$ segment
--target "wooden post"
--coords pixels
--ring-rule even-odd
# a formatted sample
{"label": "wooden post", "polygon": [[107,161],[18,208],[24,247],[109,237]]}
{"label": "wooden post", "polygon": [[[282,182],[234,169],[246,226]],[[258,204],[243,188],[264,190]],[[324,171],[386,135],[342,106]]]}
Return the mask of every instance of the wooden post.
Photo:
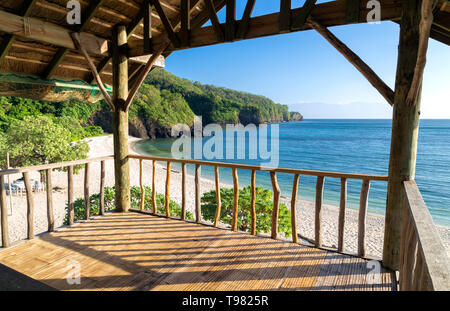
{"label": "wooden post", "polygon": [[324,188],[324,177],[322,176],[318,176],[317,178],[316,191],[315,213],[315,246],[319,249],[322,245],[322,232],[321,228],[322,216],[323,192]]}
{"label": "wooden post", "polygon": [[170,215],[170,187],[171,169],[171,162],[167,162],[167,173],[166,177],[165,194],[165,207],[166,215],[169,219]]}
{"label": "wooden post", "polygon": [[360,205],[358,223],[358,256],[362,258],[366,256],[365,249],[365,232],[367,216],[368,201],[370,186],[370,180],[363,180],[360,196]]}
{"label": "wooden post", "polygon": [[216,202],[217,206],[216,211],[214,226],[217,227],[220,221],[221,209],[221,195],[220,191],[219,174],[219,167],[217,166],[215,166],[215,178],[216,198]]}
{"label": "wooden post", "polygon": [[52,194],[53,189],[52,182],[52,170],[47,168],[46,173],[46,184],[47,204],[47,211],[48,227],[48,231],[53,233],[54,229],[54,219],[53,202],[53,198]]}
{"label": "wooden post", "polygon": [[89,189],[90,173],[90,164],[88,163],[85,164],[84,184],[84,193],[85,213],[85,220],[88,220],[90,216],[90,193]]}
{"label": "wooden post", "polygon": [[347,178],[341,178],[341,183],[340,204],[339,213],[338,234],[338,252],[343,252],[344,250],[344,238],[345,218],[345,214],[347,198]]}
{"label": "wooden post", "polygon": [[101,161],[101,167],[100,186],[100,207],[99,214],[103,216],[105,213],[105,176],[106,178],[105,169],[105,161]]}
{"label": "wooden post", "polygon": [[153,213],[156,214],[157,214],[157,210],[156,195],[156,162],[154,159],[152,162],[152,203]]}
{"label": "wooden post", "polygon": [[[6,202],[6,197],[5,180],[4,175],[0,175],[0,211],[1,217],[0,221],[2,237],[2,247],[5,248],[9,247],[10,244],[9,241],[8,218]],[[10,197],[11,195],[11,188],[9,188],[10,190]]]}
{"label": "wooden post", "polygon": [[385,231],[383,251],[383,266],[396,271],[399,265],[400,242],[402,227],[402,211],[404,196],[402,181],[414,179],[415,173],[420,110],[420,90],[416,99],[411,105],[407,105],[407,96],[411,86],[418,56],[419,42],[419,27],[422,1],[408,0],[403,2],[403,11],[400,32],[400,38],[396,82],[393,114],[389,174],[385,223]]}
{"label": "wooden post", "polygon": [[273,239],[277,239],[278,235],[278,221],[279,217],[280,197],[281,195],[280,188],[277,181],[277,177],[275,171],[270,173],[273,190],[273,204],[272,219],[272,223],[271,236]]}
{"label": "wooden post", "polygon": [[181,219],[184,220],[186,219],[186,163],[182,163],[182,206]]}
{"label": "wooden post", "polygon": [[68,226],[72,226],[74,222],[74,190],[73,171],[73,166],[69,166],[68,169]]}
{"label": "wooden post", "polygon": [[251,229],[251,233],[252,235],[256,235],[256,225],[257,221],[256,206],[256,170],[252,170],[251,179],[251,212],[252,218]]}
{"label": "wooden post", "polygon": [[113,101],[115,110],[113,112],[114,159],[115,163],[115,202],[117,211],[122,212],[128,212],[130,208],[130,177],[128,153],[128,136],[129,132],[128,127],[128,113],[126,107],[126,101],[128,97],[128,59],[126,54],[127,34],[125,26],[119,25],[114,29],[113,44]]}
{"label": "wooden post", "polygon": [[298,194],[298,186],[300,174],[295,174],[294,177],[292,194],[291,201],[291,223],[292,233],[293,243],[298,243],[297,223],[296,214],[296,205]]}
{"label": "wooden post", "polygon": [[145,206],[145,188],[143,184],[143,160],[141,159],[139,159],[139,180],[141,192],[141,199],[140,206],[140,210],[143,211]]}
{"label": "wooden post", "polygon": [[201,223],[201,191],[200,187],[201,171],[201,166],[197,164],[195,170],[195,209],[196,221],[197,223]]}
{"label": "wooden post", "polygon": [[33,191],[32,186],[30,180],[29,172],[24,172],[23,175],[26,192],[27,202],[27,238],[30,240],[34,238],[34,204]]}
{"label": "wooden post", "polygon": [[232,168],[233,182],[233,203],[232,224],[232,231],[237,231],[238,229],[238,222],[239,202],[239,183],[237,170],[236,168]]}

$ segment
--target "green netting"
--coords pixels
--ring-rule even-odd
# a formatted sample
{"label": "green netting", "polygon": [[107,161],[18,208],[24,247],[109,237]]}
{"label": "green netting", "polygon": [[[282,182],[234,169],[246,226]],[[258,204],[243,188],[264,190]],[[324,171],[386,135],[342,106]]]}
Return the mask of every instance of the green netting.
{"label": "green netting", "polygon": [[[93,103],[98,101],[103,98],[102,94],[98,86],[89,84],[81,80],[76,80],[68,81],[53,79],[48,80],[27,76],[21,76],[13,74],[0,74],[0,96],[13,96],[55,102],[70,100],[76,100]],[[112,93],[112,88],[105,86],[108,92]]]}

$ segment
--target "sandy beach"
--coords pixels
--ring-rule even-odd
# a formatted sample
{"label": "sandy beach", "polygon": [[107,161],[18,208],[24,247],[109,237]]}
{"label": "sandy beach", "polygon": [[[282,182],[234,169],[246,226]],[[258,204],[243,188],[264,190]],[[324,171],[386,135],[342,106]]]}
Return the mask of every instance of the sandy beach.
{"label": "sandy beach", "polygon": [[[25,197],[7,196],[9,231],[11,242],[18,241],[26,238],[26,218],[27,210]],[[369,213],[367,218],[366,233],[366,248],[368,257],[381,258],[382,247],[384,235],[384,217]],[[67,172],[53,171],[53,186],[57,189],[53,191],[55,223],[56,227],[62,226],[65,215],[65,207],[67,203]],[[314,234],[314,203],[302,200],[297,202],[297,216],[300,236],[313,240]],[[338,208],[326,205],[323,214],[323,242],[326,247],[336,248],[338,232]],[[345,230],[345,253],[356,253],[357,245],[358,212],[349,208],[346,213]],[[45,191],[34,194],[35,210],[34,218],[35,232],[37,234],[47,231],[46,198]],[[93,158],[113,154],[113,146],[112,135],[86,139],[90,146],[89,158]],[[181,204],[181,173],[174,169],[171,176],[171,199]],[[91,167],[90,190],[92,194],[99,192],[100,184],[100,163],[93,163]],[[166,166],[159,164],[156,170],[156,192],[165,193]],[[193,175],[188,175],[187,180],[187,197],[187,209],[194,213],[194,179]],[[75,191],[75,198],[83,198],[84,173],[82,169],[79,174],[74,176]],[[130,160],[131,185],[139,185],[139,160]],[[450,228],[438,226],[438,231],[449,255],[450,255]],[[114,186],[114,166],[113,161],[106,161],[106,186]],[[144,161],[144,184],[151,186],[152,168],[152,161]],[[202,177],[201,184],[202,193],[215,189],[214,181]],[[131,148],[139,139],[130,136],[130,153],[136,153]],[[290,198],[283,197],[282,201],[290,207]],[[21,177],[20,175],[10,175],[11,182]],[[32,172],[31,178],[39,179],[39,173]],[[223,187],[233,187],[228,184],[222,184]]]}

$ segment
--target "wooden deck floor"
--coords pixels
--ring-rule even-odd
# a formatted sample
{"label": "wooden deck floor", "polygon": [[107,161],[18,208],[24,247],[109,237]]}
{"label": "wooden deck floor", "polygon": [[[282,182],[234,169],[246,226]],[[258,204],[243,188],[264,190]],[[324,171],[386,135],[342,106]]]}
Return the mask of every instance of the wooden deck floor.
{"label": "wooden deck floor", "polygon": [[[0,263],[57,289],[66,290],[167,290],[171,291],[212,290],[393,290],[395,286],[394,274],[383,269],[375,279],[377,284],[368,283],[367,274],[371,269],[365,260],[326,251],[260,237],[256,237],[184,222],[135,213],[128,214],[110,214],[51,234],[47,234],[5,250],[0,251]],[[81,270],[81,284],[68,285],[67,278],[73,270],[72,263],[78,263]]]}

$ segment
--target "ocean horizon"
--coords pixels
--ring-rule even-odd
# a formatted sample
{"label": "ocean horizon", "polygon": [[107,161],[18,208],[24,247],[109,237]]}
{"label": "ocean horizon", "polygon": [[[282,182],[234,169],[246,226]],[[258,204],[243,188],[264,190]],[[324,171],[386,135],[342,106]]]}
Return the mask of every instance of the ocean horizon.
{"label": "ocean horizon", "polygon": [[[310,170],[381,175],[388,175],[390,144],[392,123],[392,119],[307,119],[301,122],[275,123],[269,125],[269,139],[271,126],[277,124],[279,128],[279,167]],[[450,119],[422,119],[420,123],[416,175],[416,181],[433,218],[437,225],[450,226],[450,149]],[[175,139],[157,139],[138,142],[134,147],[136,152],[148,155],[172,157],[171,148]],[[386,202],[387,182],[372,181],[369,197],[368,212],[384,215]],[[324,204],[338,206],[340,195],[340,178],[326,178],[324,192]],[[314,201],[316,177],[301,175],[299,185],[299,199]],[[260,158],[253,160],[249,158],[249,138],[247,134],[245,146],[238,145],[235,140],[235,153],[245,147],[245,159],[235,160],[215,159],[211,161],[260,165],[264,165],[264,160]],[[348,180],[348,208],[358,209],[361,185],[362,181]],[[277,174],[282,195],[289,198],[292,192],[293,174]],[[257,172],[256,179],[257,185],[272,189],[269,172]],[[238,170],[240,187],[250,184],[250,170]],[[221,168],[220,173],[221,182],[232,184],[231,169]],[[202,166],[202,177],[214,180],[214,167]],[[193,166],[188,165],[188,173],[194,173]],[[211,137],[203,137],[203,145],[208,142]]]}

